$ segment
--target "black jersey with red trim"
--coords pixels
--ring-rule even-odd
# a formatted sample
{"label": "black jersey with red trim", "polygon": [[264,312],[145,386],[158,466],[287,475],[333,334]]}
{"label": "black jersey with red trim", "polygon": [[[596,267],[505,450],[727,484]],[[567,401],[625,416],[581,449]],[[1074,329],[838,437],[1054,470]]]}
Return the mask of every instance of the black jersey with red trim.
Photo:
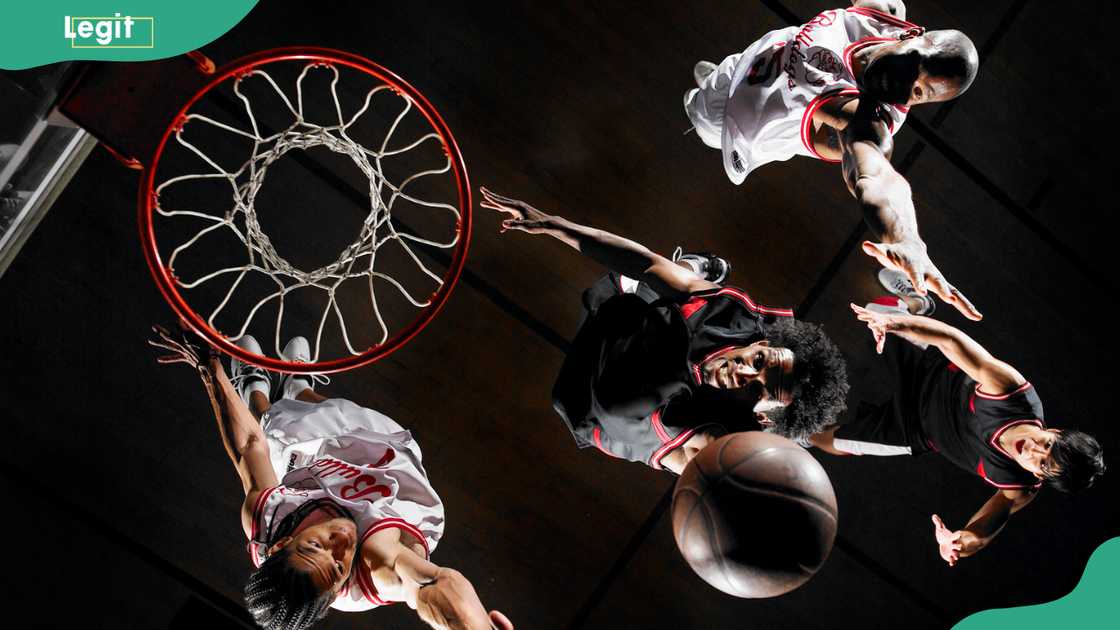
{"label": "black jersey with red trim", "polygon": [[[764,338],[765,328],[778,317],[792,317],[792,310],[760,307],[741,289],[726,287],[693,294],[684,302],[660,297],[643,284],[637,293],[622,293],[617,274],[610,274],[583,294],[588,314],[570,349],[553,390],[553,406],[568,425],[579,447],[593,446],[614,457],[640,462],[659,469],[662,457],[688,440],[699,427],[718,423],[728,430],[758,429],[752,410],[746,408],[743,392],[727,392],[702,383],[699,366],[707,357],[731,347],[744,346]],[[689,413],[698,406],[717,406],[723,414]]]}
{"label": "black jersey with red trim", "polygon": [[[958,383],[949,409],[940,416],[922,414],[922,430],[931,447],[956,465],[979,476],[992,486],[1003,489],[1038,488],[1042,482],[1030,472],[1020,466],[1009,453],[1000,446],[999,437],[1008,429],[1019,424],[1030,423],[1045,429],[1043,405],[1034,388],[1028,382],[1008,394],[992,395],[984,393],[974,380],[958,372],[960,377],[952,379]],[[951,372],[958,369],[946,360],[947,370]]]}

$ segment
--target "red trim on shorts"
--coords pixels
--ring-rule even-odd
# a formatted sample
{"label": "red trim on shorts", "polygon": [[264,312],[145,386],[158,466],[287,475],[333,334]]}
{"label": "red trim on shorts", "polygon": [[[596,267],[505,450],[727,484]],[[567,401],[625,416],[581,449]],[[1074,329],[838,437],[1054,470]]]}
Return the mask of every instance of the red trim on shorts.
{"label": "red trim on shorts", "polygon": [[800,133],[803,144],[810,154],[823,161],[830,163],[839,163],[840,160],[825,158],[818,153],[812,144],[810,136],[813,116],[819,108],[832,99],[842,96],[859,96],[859,90],[852,88],[838,88],[818,95],[808,104],[802,117]]}
{"label": "red trim on shorts", "polygon": [[621,459],[621,457],[606,449],[603,445],[601,439],[601,427],[597,426],[593,430],[593,437],[594,443],[598,450],[612,457]]}
{"label": "red trim on shorts", "polygon": [[657,408],[651,415],[650,422],[662,443],[669,442],[671,439],[665,429],[661,420],[661,409]]}
{"label": "red trim on shorts", "polygon": [[872,300],[871,303],[891,307],[901,307],[901,299],[893,296],[881,296]]}
{"label": "red trim on shorts", "polygon": [[756,313],[767,315],[790,317],[794,316],[792,309],[767,307],[755,303],[745,291],[732,287],[724,287],[715,294],[716,296],[729,295],[739,300],[750,310]]}
{"label": "red trim on shorts", "polygon": [[864,7],[852,7],[845,9],[845,11],[873,18],[891,25],[908,29],[915,28],[920,29],[924,32],[924,28],[920,26],[893,16],[887,13],[872,8]]}
{"label": "red trim on shorts", "polygon": [[983,398],[991,400],[1004,400],[1016,394],[1026,391],[1032,387],[1031,383],[1027,382],[1016,389],[1008,393],[1000,395],[996,395],[988,394],[982,391],[979,384],[976,385],[975,390],[975,394]]}
{"label": "red trim on shorts", "polygon": [[708,300],[703,297],[695,296],[691,298],[684,304],[680,306],[681,313],[686,320],[695,314],[695,313],[706,305]]}

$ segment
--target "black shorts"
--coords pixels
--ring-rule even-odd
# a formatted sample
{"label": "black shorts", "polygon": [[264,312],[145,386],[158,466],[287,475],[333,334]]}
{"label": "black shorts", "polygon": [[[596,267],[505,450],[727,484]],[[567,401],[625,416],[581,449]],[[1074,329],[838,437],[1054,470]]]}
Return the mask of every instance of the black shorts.
{"label": "black shorts", "polygon": [[948,362],[940,351],[933,347],[923,350],[909,342],[894,336],[887,336],[883,356],[887,363],[890,374],[892,397],[886,401],[876,404],[861,401],[847,422],[843,423],[833,435],[835,449],[856,454],[881,455],[919,455],[931,449],[920,427],[921,397],[930,376],[943,372]]}

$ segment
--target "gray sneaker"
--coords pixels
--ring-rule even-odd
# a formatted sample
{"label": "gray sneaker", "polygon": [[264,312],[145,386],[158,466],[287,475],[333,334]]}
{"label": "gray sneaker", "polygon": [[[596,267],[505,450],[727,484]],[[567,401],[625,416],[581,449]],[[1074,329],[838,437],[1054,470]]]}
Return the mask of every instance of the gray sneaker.
{"label": "gray sneaker", "polygon": [[[230,367],[230,381],[246,405],[250,405],[250,394],[254,391],[260,391],[268,398],[271,390],[271,374],[265,369],[255,365],[244,362],[231,356]],[[235,345],[252,353],[261,355],[262,351],[258,342],[250,335],[244,335],[236,341]]]}
{"label": "gray sneaker", "polygon": [[710,61],[702,60],[695,64],[693,72],[694,74],[694,80],[697,86],[702,88],[705,80],[718,68],[717,64]]}
{"label": "gray sneaker", "polygon": [[917,301],[921,305],[913,315],[930,315],[935,311],[936,303],[929,295],[919,295],[908,278],[904,273],[883,267],[878,274],[878,280],[883,287],[893,294],[899,297]]}
{"label": "gray sneaker", "polygon": [[[329,384],[330,378],[317,374],[285,374],[280,382],[280,398],[285,399],[293,399],[305,389],[315,389],[316,384]],[[287,343],[282,352],[282,358],[290,362],[307,363],[311,361],[309,341],[304,337],[296,336]]]}

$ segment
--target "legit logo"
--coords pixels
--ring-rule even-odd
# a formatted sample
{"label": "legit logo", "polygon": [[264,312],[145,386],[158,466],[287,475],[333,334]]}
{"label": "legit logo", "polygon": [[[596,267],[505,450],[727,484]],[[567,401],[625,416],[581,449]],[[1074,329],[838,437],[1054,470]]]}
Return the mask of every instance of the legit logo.
{"label": "legit logo", "polygon": [[65,20],[64,37],[70,40],[71,48],[154,48],[154,17],[124,16],[116,12],[113,17],[78,17],[64,16]]}

